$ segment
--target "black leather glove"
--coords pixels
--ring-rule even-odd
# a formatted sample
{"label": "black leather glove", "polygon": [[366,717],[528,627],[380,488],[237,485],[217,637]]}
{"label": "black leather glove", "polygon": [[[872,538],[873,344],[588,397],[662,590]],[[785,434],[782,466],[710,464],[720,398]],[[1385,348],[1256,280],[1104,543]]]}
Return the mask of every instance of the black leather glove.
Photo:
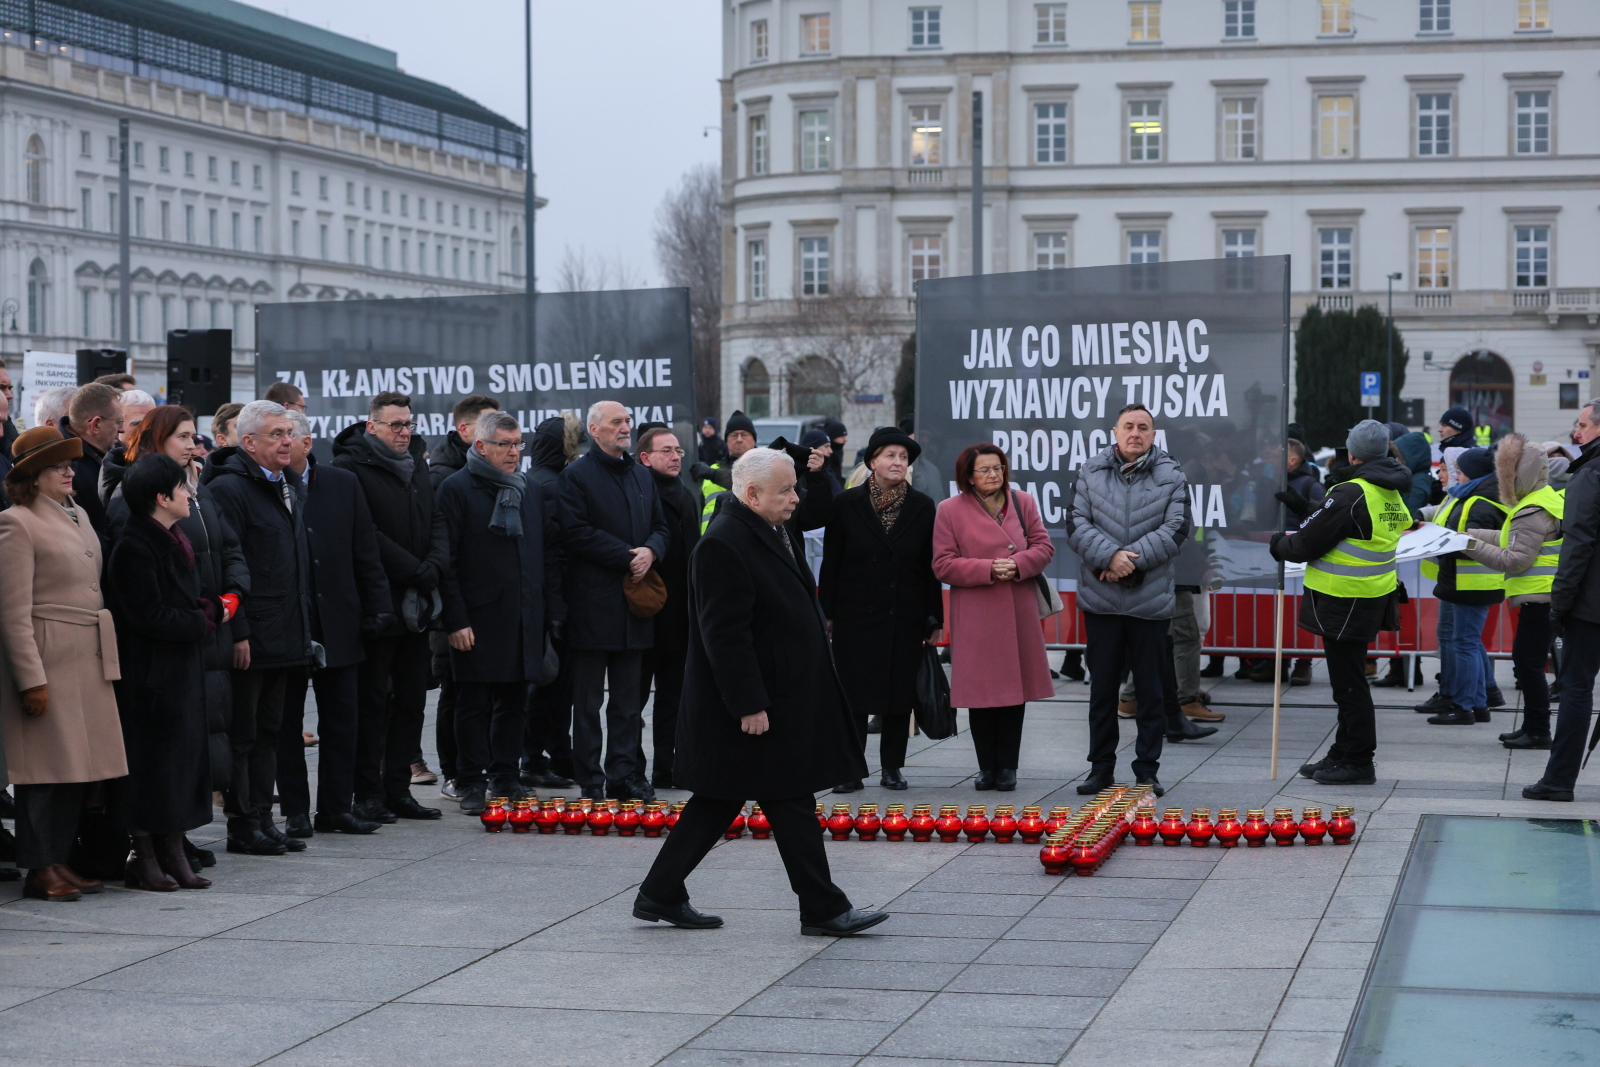
{"label": "black leather glove", "polygon": [[1274,498],[1281,502],[1290,513],[1303,520],[1314,510],[1310,501],[1303,495],[1291,489],[1286,489],[1274,493]]}
{"label": "black leather glove", "polygon": [[1288,535],[1282,532],[1277,532],[1272,535],[1269,547],[1269,552],[1273,559],[1280,562],[1284,562],[1282,555],[1280,553],[1280,544]]}
{"label": "black leather glove", "polygon": [[1565,612],[1550,610],[1549,619],[1552,634],[1557,637],[1564,637],[1564,622]]}
{"label": "black leather glove", "polygon": [[361,635],[365,638],[375,638],[396,632],[402,626],[398,617],[392,613],[380,613],[372,615],[364,616],[360,625]]}

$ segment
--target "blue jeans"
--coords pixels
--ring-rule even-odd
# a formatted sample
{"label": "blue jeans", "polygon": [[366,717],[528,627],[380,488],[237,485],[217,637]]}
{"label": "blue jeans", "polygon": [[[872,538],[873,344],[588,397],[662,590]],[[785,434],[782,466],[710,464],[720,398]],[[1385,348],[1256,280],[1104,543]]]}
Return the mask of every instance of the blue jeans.
{"label": "blue jeans", "polygon": [[1486,706],[1487,654],[1482,642],[1482,634],[1490,605],[1470,605],[1442,602],[1439,630],[1441,659],[1443,664],[1441,692],[1459,708],[1469,710]]}

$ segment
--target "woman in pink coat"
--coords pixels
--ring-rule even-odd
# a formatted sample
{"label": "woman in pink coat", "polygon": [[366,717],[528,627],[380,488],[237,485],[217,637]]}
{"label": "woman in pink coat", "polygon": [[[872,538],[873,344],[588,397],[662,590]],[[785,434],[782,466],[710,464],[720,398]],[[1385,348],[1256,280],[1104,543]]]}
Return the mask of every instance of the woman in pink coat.
{"label": "woman in pink coat", "polygon": [[1055,550],[1030,495],[1010,488],[1008,462],[1001,448],[982,442],[965,448],[956,461],[955,480],[961,492],[939,504],[935,521],[933,567],[938,578],[951,587],[949,624],[952,655],[951,703],[967,709],[979,767],[976,789],[1015,790],[1025,702],[1054,695],[1040,622],[1035,578],[1049,565]]}

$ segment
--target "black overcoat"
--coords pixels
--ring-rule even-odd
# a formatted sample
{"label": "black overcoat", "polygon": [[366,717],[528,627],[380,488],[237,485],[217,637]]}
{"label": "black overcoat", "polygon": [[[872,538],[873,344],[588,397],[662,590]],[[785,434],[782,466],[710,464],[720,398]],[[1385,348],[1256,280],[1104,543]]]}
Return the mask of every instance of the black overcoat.
{"label": "black overcoat", "polygon": [[[834,667],[823,617],[810,574],[784,548],[778,534],[745,505],[729,497],[702,538],[690,561],[690,609],[693,618],[677,737],[674,781],[698,794],[727,799],[746,799],[757,796],[799,797],[867,774],[845,693]],[[757,737],[740,731],[742,716],[767,711],[771,730]]]}
{"label": "black overcoat", "polygon": [[818,594],[826,617],[832,621],[833,658],[852,706],[858,714],[907,714],[912,711],[922,642],[943,620],[941,585],[932,570],[932,541],[936,506],[929,496],[909,488],[894,526],[886,533],[873,507],[866,484],[845,491],[834,498],[831,518],[825,532]]}
{"label": "black overcoat", "polygon": [[670,533],[667,555],[655,568],[663,579],[667,592],[667,600],[661,611],[655,616],[654,648],[658,654],[683,656],[687,648],[689,624],[689,560],[700,539],[700,513],[702,505],[698,494],[679,478],[666,478],[652,473]]}
{"label": "black overcoat", "polygon": [[[210,823],[212,814],[206,697],[203,670],[203,646],[212,635],[212,625],[201,605],[201,582],[197,570],[163,529],[150,518],[129,519],[112,551],[107,574],[122,673],[115,685],[129,774],[113,783],[107,803],[113,824],[154,833],[181,833]],[[211,597],[212,619],[220,620],[224,613],[220,602]]]}
{"label": "black overcoat", "polygon": [[326,465],[316,465],[313,459],[305,474],[304,521],[312,555],[313,621],[315,638],[324,645],[327,668],[351,666],[366,659],[362,632],[372,632],[373,620],[392,611],[390,590],[381,560],[373,522],[361,485],[353,473]]}
{"label": "black overcoat", "polygon": [[630,613],[623,592],[623,582],[629,579],[632,547],[648,547],[663,563],[668,553],[669,533],[651,473],[628,453],[614,459],[595,447],[560,472],[560,519],[566,560],[565,599],[571,613],[565,630],[568,648],[588,650],[646,650],[653,645],[653,620]]}
{"label": "black overcoat", "polygon": [[556,503],[538,482],[528,478],[522,496],[522,536],[510,539],[488,529],[499,491],[473,474],[470,465],[443,481],[437,503],[445,518],[448,555],[443,587],[445,629],[451,632],[471,627],[476,641],[471,652],[450,651],[453,677],[458,682],[504,683],[537,681],[541,672],[544,638],[548,625],[564,621],[566,613],[561,592],[563,563]]}
{"label": "black overcoat", "polygon": [[411,438],[409,453],[414,465],[408,482],[378,458],[376,449],[383,447],[361,422],[353,424],[335,438],[333,466],[351,472],[359,479],[374,526],[379,554],[393,600],[391,612],[397,616],[391,632],[405,632],[398,618],[406,589],[411,588],[430,595],[438,588],[446,562],[444,523],[435,506],[431,470],[425,460],[426,442],[419,434]]}

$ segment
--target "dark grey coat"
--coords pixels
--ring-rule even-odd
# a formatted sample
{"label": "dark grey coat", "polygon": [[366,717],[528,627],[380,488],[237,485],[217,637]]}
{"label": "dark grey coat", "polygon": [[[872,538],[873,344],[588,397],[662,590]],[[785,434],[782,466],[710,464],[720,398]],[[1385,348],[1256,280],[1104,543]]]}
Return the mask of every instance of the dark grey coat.
{"label": "dark grey coat", "polygon": [[[1173,457],[1158,448],[1150,466],[1136,475],[1130,484],[1122,478],[1114,445],[1089,460],[1080,471],[1071,508],[1072,524],[1067,541],[1078,557],[1078,608],[1089,612],[1126,615],[1148,619],[1171,619],[1175,609],[1175,560],[1181,548],[1188,501],[1186,476]],[[1098,580],[1098,574],[1108,567],[1116,551],[1126,548],[1138,554],[1133,585]]]}

